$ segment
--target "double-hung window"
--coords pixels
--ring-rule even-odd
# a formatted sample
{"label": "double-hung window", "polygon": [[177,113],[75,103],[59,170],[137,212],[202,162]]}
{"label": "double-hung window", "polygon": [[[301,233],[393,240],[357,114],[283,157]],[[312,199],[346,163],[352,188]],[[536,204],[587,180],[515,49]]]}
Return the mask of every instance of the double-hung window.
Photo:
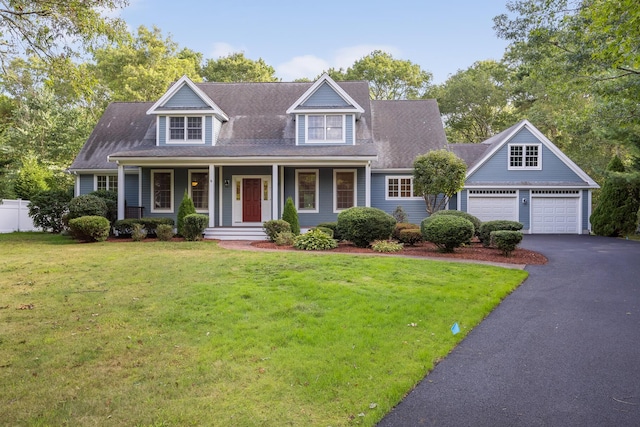
{"label": "double-hung window", "polygon": [[151,195],[151,212],[173,212],[174,208],[173,201],[173,170],[151,170],[151,184],[152,188]]}
{"label": "double-hung window", "polygon": [[96,177],[95,190],[104,190],[117,191],[118,184],[117,175],[97,175]]}
{"label": "double-hung window", "polygon": [[298,211],[303,212],[318,212],[319,183],[318,180],[318,170],[296,170],[296,206]]}
{"label": "double-hung window", "polygon": [[174,142],[179,141],[190,141],[199,142],[203,140],[203,126],[202,117],[193,117],[171,116],[169,119],[169,140]]}
{"label": "double-hung window", "polygon": [[308,141],[313,142],[344,142],[344,115],[309,115],[307,129]]}
{"label": "double-hung window", "polygon": [[356,205],[356,170],[334,170],[334,211],[337,212],[350,208]]}
{"label": "double-hung window", "polygon": [[509,144],[509,159],[508,170],[539,170],[542,168],[541,163],[541,144]]}
{"label": "double-hung window", "polygon": [[404,177],[400,176],[388,176],[387,179],[387,188],[386,199],[409,199],[420,198],[415,193],[413,185],[413,177],[408,176]]}
{"label": "double-hung window", "polygon": [[208,210],[208,189],[209,185],[208,172],[203,170],[189,170],[189,193],[192,200],[197,211],[201,212]]}

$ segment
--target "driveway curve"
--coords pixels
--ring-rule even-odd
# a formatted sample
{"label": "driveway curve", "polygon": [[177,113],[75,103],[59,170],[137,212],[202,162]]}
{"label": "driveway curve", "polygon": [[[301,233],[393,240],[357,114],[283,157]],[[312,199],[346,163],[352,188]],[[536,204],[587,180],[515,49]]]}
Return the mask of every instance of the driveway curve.
{"label": "driveway curve", "polygon": [[549,264],[527,267],[530,277],[479,325],[393,410],[379,423],[378,427],[448,426],[640,426],[640,242],[592,236],[526,235],[521,246],[540,252],[549,257]]}

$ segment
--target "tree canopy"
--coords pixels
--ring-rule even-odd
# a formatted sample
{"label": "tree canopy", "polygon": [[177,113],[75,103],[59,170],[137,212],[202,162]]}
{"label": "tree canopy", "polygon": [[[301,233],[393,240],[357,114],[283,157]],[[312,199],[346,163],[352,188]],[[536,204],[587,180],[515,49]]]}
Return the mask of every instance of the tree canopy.
{"label": "tree canopy", "polygon": [[208,59],[202,70],[201,76],[207,81],[216,82],[275,82],[280,80],[275,77],[275,69],[271,66],[266,64],[262,57],[255,61],[245,57],[244,53],[238,52],[216,60],[212,59]]}
{"label": "tree canopy", "polygon": [[433,150],[416,158],[413,165],[414,189],[414,193],[422,196],[426,203],[426,211],[431,214],[445,208],[451,196],[455,194],[463,188],[467,170],[466,165],[463,160],[458,157],[447,149]]}

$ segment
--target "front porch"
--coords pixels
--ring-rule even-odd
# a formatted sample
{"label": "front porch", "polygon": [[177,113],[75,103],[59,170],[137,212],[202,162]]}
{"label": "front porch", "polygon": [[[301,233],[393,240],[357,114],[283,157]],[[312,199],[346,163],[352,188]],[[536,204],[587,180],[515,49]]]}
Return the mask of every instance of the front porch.
{"label": "front porch", "polygon": [[251,240],[249,241],[267,240],[267,236],[262,227],[252,226],[243,227],[241,226],[236,226],[232,227],[210,227],[205,229],[204,235],[204,239],[221,240]]}

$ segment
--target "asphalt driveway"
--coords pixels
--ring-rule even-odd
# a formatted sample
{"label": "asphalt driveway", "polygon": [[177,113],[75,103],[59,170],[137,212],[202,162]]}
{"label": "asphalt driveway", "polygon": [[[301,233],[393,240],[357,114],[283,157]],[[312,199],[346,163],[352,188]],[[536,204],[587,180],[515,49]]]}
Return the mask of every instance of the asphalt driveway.
{"label": "asphalt driveway", "polygon": [[545,254],[550,260],[547,265],[527,267],[530,277],[495,310],[390,413],[379,423],[380,427],[398,426],[404,427],[430,425],[445,426],[640,426],[640,242],[590,236],[538,236],[525,236],[522,246]]}

